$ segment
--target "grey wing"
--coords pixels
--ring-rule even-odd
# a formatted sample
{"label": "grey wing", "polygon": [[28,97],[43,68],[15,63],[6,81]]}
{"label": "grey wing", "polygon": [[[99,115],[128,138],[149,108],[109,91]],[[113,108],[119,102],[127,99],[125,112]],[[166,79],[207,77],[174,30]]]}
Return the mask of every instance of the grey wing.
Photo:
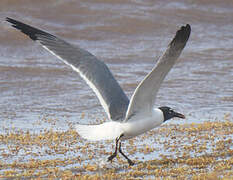
{"label": "grey wing", "polygon": [[137,87],[132,97],[131,97],[127,112],[125,121],[127,121],[134,114],[144,112],[151,112],[156,98],[157,93],[160,87],[162,82],[167,74],[173,66],[180,55],[188,40],[191,32],[191,28],[189,24],[185,25],[187,26],[182,26],[180,30],[177,31],[175,36],[171,42],[163,55],[158,61],[154,68],[152,70],[141,82]]}
{"label": "grey wing", "polygon": [[96,94],[99,100],[105,111],[110,119],[115,121],[124,119],[129,102],[127,97],[118,83],[108,68],[105,63],[99,60],[93,55],[87,51],[78,47],[72,45],[60,39],[55,36],[43,31],[25,24],[16,20],[10,18],[6,18],[6,21],[10,22],[14,28],[19,29],[23,33],[30,37],[32,40],[40,42],[42,46],[60,59],[65,63],[70,66],[76,71],[80,74],[80,75],[92,89]]}

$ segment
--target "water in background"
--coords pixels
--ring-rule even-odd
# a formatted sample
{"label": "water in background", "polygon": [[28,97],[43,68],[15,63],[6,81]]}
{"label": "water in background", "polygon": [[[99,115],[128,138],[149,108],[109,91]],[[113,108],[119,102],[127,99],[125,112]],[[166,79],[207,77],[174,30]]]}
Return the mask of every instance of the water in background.
{"label": "water in background", "polygon": [[171,0],[161,1],[148,1],[136,0],[112,1],[99,0],[95,1],[75,1],[69,0],[65,1],[45,0],[34,2],[26,0],[16,1],[1,0],[0,5],[0,107],[0,132],[7,128],[16,127],[20,129],[37,131],[51,125],[45,121],[40,123],[46,117],[58,120],[57,128],[63,129],[67,127],[68,122],[77,123],[93,123],[98,119],[103,119],[107,117],[93,92],[78,75],[69,67],[18,31],[11,27],[4,20],[6,16],[14,18],[47,31],[58,36],[91,52],[106,63],[126,93],[130,97],[140,81],[153,67],[156,61],[162,54],[180,26],[189,23],[192,28],[191,36],[178,62],[166,78],[159,92],[155,106],[165,105],[170,106],[186,115],[187,119],[181,122],[196,122],[220,119],[227,113],[232,113],[233,105],[233,10],[233,2],[228,0],[220,1],[201,1],[175,1]]}

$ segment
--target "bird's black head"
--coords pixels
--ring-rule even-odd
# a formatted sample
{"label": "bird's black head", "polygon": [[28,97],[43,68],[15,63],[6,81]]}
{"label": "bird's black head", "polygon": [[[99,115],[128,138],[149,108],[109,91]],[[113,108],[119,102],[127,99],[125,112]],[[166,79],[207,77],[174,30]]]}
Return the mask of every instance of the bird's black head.
{"label": "bird's black head", "polygon": [[164,122],[174,117],[176,117],[184,119],[185,117],[183,114],[176,112],[171,108],[166,106],[162,106],[164,107],[159,107],[159,109],[163,112],[164,118]]}

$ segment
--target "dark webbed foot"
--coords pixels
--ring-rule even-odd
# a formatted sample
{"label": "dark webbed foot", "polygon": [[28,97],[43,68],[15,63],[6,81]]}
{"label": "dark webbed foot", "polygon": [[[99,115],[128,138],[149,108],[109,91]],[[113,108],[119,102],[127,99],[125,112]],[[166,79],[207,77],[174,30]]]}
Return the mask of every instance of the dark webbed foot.
{"label": "dark webbed foot", "polygon": [[132,162],[129,158],[128,160],[129,166],[132,166],[136,163]]}
{"label": "dark webbed foot", "polygon": [[133,161],[132,161],[122,152],[121,147],[121,143],[120,141],[119,147],[119,151],[127,160],[130,166],[133,166],[134,165]]}

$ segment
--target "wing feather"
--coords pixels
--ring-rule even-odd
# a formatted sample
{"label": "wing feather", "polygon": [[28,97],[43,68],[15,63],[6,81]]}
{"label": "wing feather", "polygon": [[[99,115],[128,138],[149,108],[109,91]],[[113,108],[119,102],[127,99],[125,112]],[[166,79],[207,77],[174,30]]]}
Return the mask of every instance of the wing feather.
{"label": "wing feather", "polygon": [[137,87],[132,97],[131,97],[127,112],[125,121],[127,121],[133,115],[137,113],[144,112],[150,113],[152,110],[156,97],[158,91],[161,85],[161,84],[165,77],[173,66],[180,55],[188,40],[191,32],[191,28],[189,24],[185,25],[187,26],[182,26],[180,30],[177,31],[175,36],[169,45],[165,52],[158,61],[154,68],[152,70],[141,82]]}
{"label": "wing feather", "polygon": [[129,101],[127,97],[118,83],[104,62],[103,62],[98,59],[93,55],[87,51],[76,46],[74,46],[59,38],[46,32],[25,24],[19,21],[15,20],[11,18],[6,18],[6,21],[11,22],[12,26],[28,36],[33,40],[39,42],[46,49],[65,63],[70,66],[81,75],[81,76],[92,89],[96,94],[100,102],[103,107],[109,118],[109,119],[117,121],[125,118],[125,116]]}

